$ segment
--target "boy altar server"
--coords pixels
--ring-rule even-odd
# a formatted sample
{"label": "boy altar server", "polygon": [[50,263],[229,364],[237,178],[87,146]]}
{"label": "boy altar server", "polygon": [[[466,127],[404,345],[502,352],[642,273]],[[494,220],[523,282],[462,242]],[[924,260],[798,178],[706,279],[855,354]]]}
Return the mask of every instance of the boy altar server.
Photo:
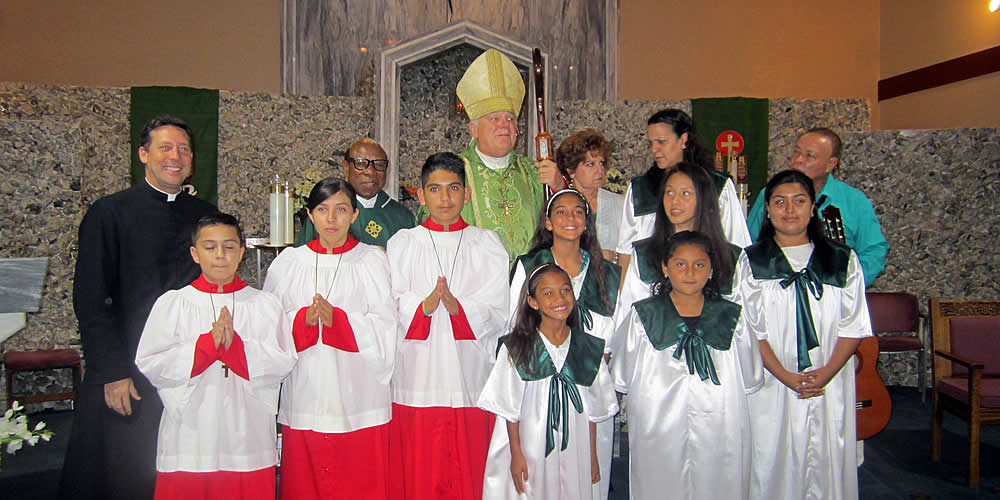
{"label": "boy altar server", "polygon": [[156,499],[273,499],[275,490],[276,438],[275,420],[279,384],[295,364],[297,357],[288,322],[277,297],[249,287],[234,274],[245,250],[242,232],[234,216],[219,213],[203,216],[195,226],[191,256],[202,268],[201,276],[185,288],[164,293],[154,304],[138,344],[136,365],[156,388],[165,406],[158,433]]}
{"label": "boy altar server", "polygon": [[389,258],[392,289],[401,323],[393,380],[393,418],[390,424],[390,450],[394,499],[481,499],[484,471],[494,416],[475,406],[495,359],[497,339],[503,332],[508,308],[508,255],[496,232],[468,225],[460,214],[471,193],[465,183],[464,161],[452,153],[439,153],[429,157],[421,169],[420,203],[429,210],[429,218],[418,227],[399,231],[388,243],[387,254]]}

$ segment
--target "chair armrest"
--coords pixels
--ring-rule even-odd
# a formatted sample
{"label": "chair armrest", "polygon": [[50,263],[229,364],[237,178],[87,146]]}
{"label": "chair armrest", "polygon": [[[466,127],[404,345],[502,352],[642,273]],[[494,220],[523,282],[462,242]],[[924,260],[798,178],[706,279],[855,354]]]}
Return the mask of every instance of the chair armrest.
{"label": "chair armrest", "polygon": [[934,350],[934,354],[945,358],[963,365],[970,370],[980,370],[984,369],[984,363],[959,356],[950,352],[939,350]]}

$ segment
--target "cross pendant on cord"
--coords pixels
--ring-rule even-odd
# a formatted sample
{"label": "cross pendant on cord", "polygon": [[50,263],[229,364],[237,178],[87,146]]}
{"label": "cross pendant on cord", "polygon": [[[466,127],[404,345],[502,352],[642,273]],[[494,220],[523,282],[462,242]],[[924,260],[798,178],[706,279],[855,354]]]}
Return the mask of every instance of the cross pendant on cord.
{"label": "cross pendant on cord", "polygon": [[221,368],[224,370],[224,378],[228,378],[229,373],[230,369],[227,365],[223,364]]}

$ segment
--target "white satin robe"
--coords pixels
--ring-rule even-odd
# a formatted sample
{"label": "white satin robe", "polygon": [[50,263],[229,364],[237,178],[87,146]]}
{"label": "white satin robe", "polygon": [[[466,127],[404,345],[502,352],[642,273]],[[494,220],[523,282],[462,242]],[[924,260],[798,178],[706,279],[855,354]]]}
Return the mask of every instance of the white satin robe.
{"label": "white satin robe", "polygon": [[318,254],[306,245],[283,250],[268,269],[263,289],[279,296],[290,325],[301,308],[310,306],[315,293],[325,296],[330,304],[345,312],[358,346],[358,352],[346,352],[323,343],[321,331],[319,342],[299,352],[299,361],[283,385],[278,421],[295,429],[329,433],[344,433],[388,423],[391,417],[391,402],[390,383],[395,355],[396,325],[395,307],[390,292],[388,262],[383,249],[359,242],[356,247],[341,254]]}
{"label": "white satin robe", "polygon": [[[752,243],[741,202],[736,193],[732,179],[728,179],[719,197],[719,214],[724,234],[729,242],[742,248],[748,246]],[[653,232],[656,212],[635,217],[631,182],[626,195],[619,233],[617,249],[618,253],[627,255],[632,252],[632,243],[651,236]]]}
{"label": "white satin robe", "polygon": [[[277,463],[275,416],[281,379],[291,371],[297,357],[289,323],[283,314],[277,297],[248,286],[236,292],[208,294],[189,285],[179,290],[169,291],[157,299],[150,313],[137,348],[136,365],[156,388],[164,406],[158,434],[157,451],[157,472],[179,472],[254,471],[273,466]],[[250,381],[230,371],[227,376],[218,360],[197,376],[191,377],[197,341],[202,334],[209,333],[224,305],[233,315],[234,330],[243,342]]]}
{"label": "white satin robe", "polygon": [[[556,448],[546,457],[546,428],[551,377],[529,382],[523,381],[510,361],[506,346],[501,346],[496,363],[479,398],[478,406],[497,415],[489,450],[484,481],[483,500],[518,499],[549,500],[591,500],[596,498],[592,484],[589,423],[609,421],[618,410],[617,400],[607,367],[603,359],[595,380],[590,387],[577,385],[582,400],[583,414],[579,413],[569,404],[569,442],[566,450],[561,450],[562,427],[553,432]],[[510,472],[511,460],[510,444],[506,427],[506,421],[518,422],[522,449],[528,469],[525,495],[517,495]],[[553,346],[543,335],[539,334],[557,370],[561,370],[568,354],[570,337],[559,347]]]}
{"label": "white satin robe", "polygon": [[761,388],[764,369],[759,355],[758,344],[741,315],[728,351],[709,349],[721,386],[689,373],[685,357],[672,358],[676,345],[659,351],[654,348],[635,309],[631,307],[625,325],[624,344],[613,360],[611,371],[616,390],[628,394],[626,410],[628,417],[630,498],[640,500],[669,499],[748,499],[751,474],[751,429],[747,395]]}
{"label": "white satin robe", "polygon": [[[802,400],[768,372],[762,389],[750,397],[754,444],[751,499],[854,499],[858,498],[854,361],[852,357],[826,386],[824,396]],[[822,299],[818,301],[810,293],[809,298],[812,315],[820,345],[809,352],[813,370],[824,366],[831,356],[838,337],[860,338],[872,335],[863,275],[856,254],[851,251],[846,285],[843,289],[824,284]],[[782,366],[793,372],[797,370],[796,310],[795,287],[781,288],[778,280],[754,280],[745,252],[739,262],[746,278],[743,283],[744,309],[749,327],[757,338],[768,342]],[[793,271],[801,270],[808,262],[812,248],[810,244],[783,249]]]}
{"label": "white satin robe", "polygon": [[[597,424],[597,441],[598,457],[601,473],[601,479],[594,487],[593,499],[605,500],[608,496],[610,484],[610,469],[613,451],[614,425],[614,419],[608,419]],[[585,332],[605,340],[605,353],[610,353],[610,343],[614,329],[613,318],[590,311],[593,322],[592,328]],[[509,326],[513,325],[520,294],[526,275],[531,270],[525,270],[522,265],[518,265],[511,280],[510,295],[510,307]],[[589,264],[575,277],[571,279],[575,297],[578,301],[589,268]]]}

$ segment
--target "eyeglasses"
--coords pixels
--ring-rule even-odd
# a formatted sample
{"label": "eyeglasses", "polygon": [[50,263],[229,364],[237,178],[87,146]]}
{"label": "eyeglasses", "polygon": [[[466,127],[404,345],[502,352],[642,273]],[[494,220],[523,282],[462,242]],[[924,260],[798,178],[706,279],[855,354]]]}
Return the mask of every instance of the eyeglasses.
{"label": "eyeglasses", "polygon": [[366,171],[369,165],[377,171],[382,172],[387,170],[389,163],[388,159],[380,159],[372,160],[365,158],[358,157],[349,159],[355,170],[361,172]]}

